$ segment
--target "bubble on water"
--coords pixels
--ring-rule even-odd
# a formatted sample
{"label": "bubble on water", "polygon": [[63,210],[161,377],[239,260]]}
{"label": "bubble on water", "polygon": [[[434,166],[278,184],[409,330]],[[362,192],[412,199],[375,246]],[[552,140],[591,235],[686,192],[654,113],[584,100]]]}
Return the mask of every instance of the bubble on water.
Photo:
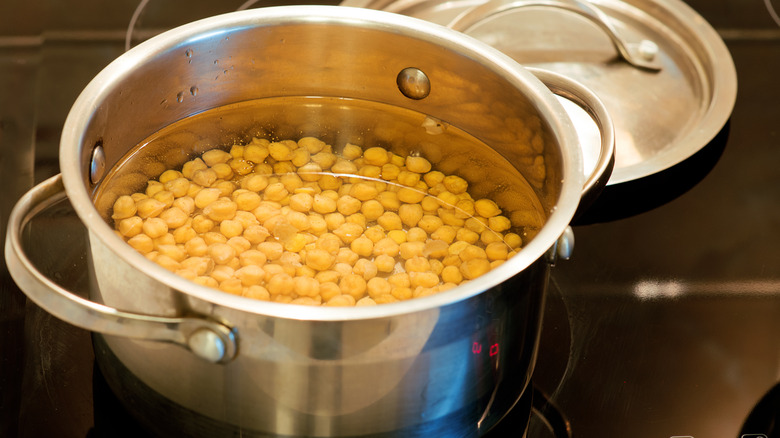
{"label": "bubble on water", "polygon": [[184,98],[184,92],[179,92],[176,97],[178,103],[179,101],[179,103],[183,102]]}
{"label": "bubble on water", "polygon": [[198,92],[199,91],[197,86],[192,86],[190,89],[190,93],[192,96],[196,96]]}

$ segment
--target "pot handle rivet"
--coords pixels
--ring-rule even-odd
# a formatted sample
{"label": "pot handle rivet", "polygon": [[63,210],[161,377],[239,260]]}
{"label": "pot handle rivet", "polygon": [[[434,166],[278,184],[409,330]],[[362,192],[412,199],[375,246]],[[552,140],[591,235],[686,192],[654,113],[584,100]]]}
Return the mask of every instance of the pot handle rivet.
{"label": "pot handle rivet", "polygon": [[572,227],[568,225],[552,247],[547,251],[546,256],[548,263],[553,266],[554,266],[558,259],[569,260],[572,256],[574,245],[574,233]]}
{"label": "pot handle rivet", "polygon": [[226,352],[226,346],[220,335],[209,329],[205,328],[201,328],[192,333],[188,340],[188,345],[190,349],[194,354],[203,359],[213,363],[217,363],[223,360]]}
{"label": "pot handle rivet", "polygon": [[98,140],[93,148],[91,156],[90,167],[90,180],[92,184],[97,184],[102,178],[105,172],[106,166],[106,159],[104,150],[102,145],[102,141]]}
{"label": "pot handle rivet", "polygon": [[413,67],[409,67],[402,69],[397,76],[396,81],[398,87],[402,94],[410,99],[419,100],[423,99],[428,96],[431,90],[430,80],[424,72],[417,68]]}

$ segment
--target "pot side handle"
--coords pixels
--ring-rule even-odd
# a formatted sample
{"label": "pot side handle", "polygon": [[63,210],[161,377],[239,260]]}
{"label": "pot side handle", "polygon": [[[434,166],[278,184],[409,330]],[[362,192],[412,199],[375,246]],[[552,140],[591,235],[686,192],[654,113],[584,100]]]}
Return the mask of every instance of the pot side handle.
{"label": "pot side handle", "polygon": [[541,81],[551,92],[580,106],[594,121],[600,131],[600,149],[596,163],[590,175],[586,175],[586,180],[583,187],[581,198],[575,217],[580,216],[596,199],[607,184],[614,168],[615,156],[615,131],[613,122],[605,106],[595,93],[575,80],[554,72],[537,68],[524,67]]}
{"label": "pot side handle", "polygon": [[49,279],[37,269],[24,251],[21,237],[26,224],[38,212],[66,197],[61,175],[56,175],[34,187],[17,202],[9,217],[5,246],[5,258],[12,278],[29,299],[51,314],[73,325],[99,333],[146,340],[174,343],[188,349],[200,358],[213,363],[227,363],[237,355],[237,342],[235,333],[230,327],[212,320],[196,317],[162,317],[129,313],[85,299],[63,288]]}

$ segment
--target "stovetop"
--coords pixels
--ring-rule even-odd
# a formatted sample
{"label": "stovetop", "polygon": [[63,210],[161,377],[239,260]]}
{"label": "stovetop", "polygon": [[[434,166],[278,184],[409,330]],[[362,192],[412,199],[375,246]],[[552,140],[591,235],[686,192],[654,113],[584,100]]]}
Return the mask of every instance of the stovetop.
{"label": "stovetop", "polygon": [[[552,271],[533,385],[567,417],[574,438],[631,436],[637,438],[679,437],[716,438],[779,436],[778,426],[761,413],[780,413],[777,385],[780,380],[780,155],[780,23],[774,11],[778,1],[688,0],[689,4],[719,32],[733,56],[739,80],[738,98],[730,120],[715,140],[686,162],[652,177],[607,188],[592,209],[574,225],[576,241],[572,260],[559,262]],[[3,231],[12,205],[25,190],[57,172],[58,136],[71,103],[93,75],[124,51],[124,31],[139,3],[85,1],[84,14],[54,2],[0,5],[0,218]],[[113,402],[95,366],[90,334],[54,318],[26,300],[12,282],[2,262],[0,290],[0,437],[101,437],[106,423],[120,421],[109,414]],[[84,287],[87,275],[72,267],[84,262],[79,247],[39,249],[34,255],[61,281]],[[84,232],[79,223],[64,212],[47,236],[52,242]],[[219,12],[217,7],[197,9],[185,2],[175,2],[181,22]],[[544,422],[533,416],[528,433],[529,438],[550,436]],[[150,29],[168,24],[149,15],[140,17]],[[164,9],[162,5],[150,2],[148,7]]]}

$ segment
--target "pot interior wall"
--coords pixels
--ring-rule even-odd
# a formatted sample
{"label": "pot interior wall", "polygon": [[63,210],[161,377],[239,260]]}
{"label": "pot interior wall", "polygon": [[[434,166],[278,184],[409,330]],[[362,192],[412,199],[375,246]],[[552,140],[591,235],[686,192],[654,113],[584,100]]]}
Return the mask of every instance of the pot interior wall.
{"label": "pot interior wall", "polygon": [[[185,33],[173,43],[160,48],[152,41],[141,45],[122,67],[121,80],[109,84],[85,131],[81,147],[82,174],[89,191],[96,189],[89,181],[89,164],[93,145],[102,144],[109,169],[124,160],[135,146],[174,122],[214,108],[272,98],[309,97],[344,98],[377,103],[429,116],[442,127],[456,127],[488,145],[516,169],[528,183],[503,187],[504,191],[530,185],[548,212],[556,202],[561,178],[559,145],[522,87],[470,57],[462,54],[447,41],[421,40],[410,33],[343,23],[304,21],[277,25],[260,22],[255,26],[221,27],[195,36]],[[357,114],[336,103],[325,107],[299,106],[296,110],[273,107],[247,127],[240,116],[211,129],[209,140],[204,141],[205,132],[196,133],[193,143],[177,138],[174,161],[181,161],[206,143],[221,143],[222,147],[254,130],[267,130],[270,112],[275,135],[331,135],[337,129],[339,139],[389,142],[396,138],[440,145],[421,152],[436,162],[454,152],[420,127],[403,126],[391,119],[373,120],[350,119]],[[409,65],[419,69],[430,79],[431,93],[419,101],[405,97],[395,84],[398,73]],[[479,167],[467,179],[486,181],[486,169],[492,173],[492,165]],[[512,180],[498,180],[492,191],[520,180],[516,175]],[[471,168],[454,162],[449,165],[463,169]],[[285,117],[291,126],[283,128]],[[503,164],[499,169],[512,170]]]}

